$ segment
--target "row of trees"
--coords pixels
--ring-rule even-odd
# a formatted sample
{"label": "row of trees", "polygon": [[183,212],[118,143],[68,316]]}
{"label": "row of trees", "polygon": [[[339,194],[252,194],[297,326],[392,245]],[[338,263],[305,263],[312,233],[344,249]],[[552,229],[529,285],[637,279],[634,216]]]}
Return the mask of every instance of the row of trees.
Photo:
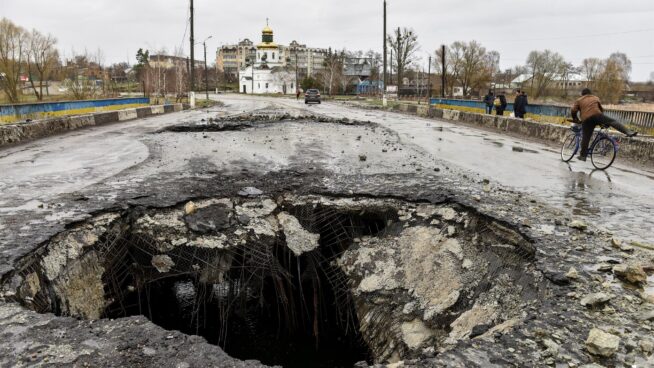
{"label": "row of trees", "polygon": [[[509,85],[517,76],[526,75],[526,88],[535,98],[551,95],[561,94],[566,97],[570,80],[583,80],[585,86],[592,88],[604,99],[615,102],[622,96],[631,71],[631,62],[626,54],[618,52],[611,54],[607,59],[591,58],[586,59],[578,66],[566,60],[560,53],[549,50],[537,50],[529,52],[525,64],[504,70],[500,69],[500,52],[487,49],[475,40],[467,42],[458,40],[445,48],[445,56],[440,48],[434,52],[433,69],[437,75],[445,74],[447,92],[452,96],[455,86],[460,87],[466,96],[483,91],[494,85]],[[417,36],[414,31],[408,28],[398,28],[386,37],[393,57],[390,64],[391,75],[396,72],[398,84],[402,88],[405,74],[413,68],[417,68],[420,47]],[[441,70],[444,64],[445,70]]]}
{"label": "row of trees", "polygon": [[[86,51],[82,53],[72,52],[69,57],[61,57],[57,47],[57,39],[50,35],[45,35],[36,30],[29,31],[4,18],[0,22],[0,86],[9,102],[18,102],[27,84],[38,101],[48,94],[49,80],[62,81],[72,98],[79,99],[115,95],[127,81],[128,89],[131,81],[139,83],[142,92],[159,96],[169,93],[181,94],[188,89],[188,61],[183,63],[182,50],[175,50],[175,61],[172,68],[159,62],[152,62],[148,51],[140,50],[137,54],[137,63],[131,72],[128,63],[117,63],[105,68],[102,52],[90,53]],[[525,64],[504,70],[499,69],[500,55],[497,51],[489,50],[476,41],[457,41],[445,47],[445,56],[439,48],[434,54],[432,69],[435,75],[444,75],[448,94],[453,95],[455,87],[460,87],[466,96],[478,93],[494,85],[508,85],[519,75],[528,75],[525,88],[536,98],[562,92],[560,88],[551,88],[555,84],[563,85],[563,95],[567,95],[567,81],[578,75],[605,100],[614,101],[619,99],[629,78],[632,63],[624,53],[614,53],[608,59],[587,58],[578,67],[569,62],[560,54],[551,50],[533,51],[527,56]],[[345,70],[348,60],[365,58],[369,60],[372,70],[371,80],[381,80],[382,55],[372,50],[366,52],[344,50],[331,51],[326,58],[321,72],[305,81],[304,86],[319,87],[331,94],[347,92],[355,77],[347,74]],[[402,87],[406,77],[415,79],[420,72],[418,36],[411,28],[398,28],[386,37],[392,54],[390,66],[391,82],[395,73],[398,86]],[[219,84],[224,77],[216,74],[214,68],[209,68],[209,86]],[[196,68],[198,85],[204,84],[201,68]],[[160,50],[159,55],[166,55],[165,50]]]}
{"label": "row of trees", "polygon": [[[612,54],[606,59],[593,58],[585,59],[578,67],[568,61],[560,54],[550,50],[532,51],[527,55],[526,63],[507,70],[501,71],[499,67],[500,54],[495,51],[488,51],[476,41],[466,42],[458,41],[446,48],[445,64],[446,82],[451,91],[455,84],[462,87],[464,95],[468,95],[473,91],[479,91],[496,84],[507,86],[517,77],[526,76],[526,83],[522,87],[530,92],[533,97],[539,97],[556,95],[567,96],[570,80],[582,80],[584,86],[594,89],[598,95],[609,101],[617,101],[623,93],[631,71],[631,62],[626,54],[617,52]],[[436,71],[441,74],[442,50],[435,51],[437,64]]]}
{"label": "row of trees", "polygon": [[[5,94],[11,102],[18,102],[20,91],[21,77],[25,71],[30,76],[29,81],[38,100],[43,100],[44,81],[49,79],[53,71],[59,63],[59,56],[56,46],[57,41],[52,35],[44,35],[36,30],[28,31],[14,24],[6,18],[1,18],[0,23],[0,83]],[[34,80],[33,75],[38,76],[38,88]]]}
{"label": "row of trees", "polygon": [[[0,88],[10,103],[19,103],[22,96],[31,92],[39,102],[50,93],[50,82],[57,81],[69,97],[78,100],[92,98],[116,96],[120,92],[137,91],[136,84],[141,84],[139,90],[147,94],[163,95],[167,93],[175,92],[179,95],[188,88],[188,75],[186,63],[176,63],[173,69],[164,68],[161,64],[150,65],[149,51],[138,50],[136,67],[132,68],[127,62],[115,63],[109,66],[105,66],[102,50],[77,52],[73,50],[68,57],[62,57],[57,48],[57,39],[51,35],[45,35],[36,30],[29,31],[4,18],[0,21]],[[181,60],[181,50],[175,50]],[[197,81],[202,80],[199,70]],[[215,80],[215,72],[210,77]]]}
{"label": "row of trees", "polygon": [[20,102],[21,96],[30,92],[41,102],[50,92],[50,81],[56,81],[61,82],[69,97],[76,99],[84,99],[117,94],[117,81],[125,79],[129,66],[125,63],[118,63],[108,67],[104,67],[104,57],[101,49],[94,53],[86,51],[82,52],[72,51],[68,57],[62,57],[57,47],[57,39],[49,34],[43,34],[37,30],[28,31],[5,18],[1,18],[0,23],[0,88],[10,103]]}

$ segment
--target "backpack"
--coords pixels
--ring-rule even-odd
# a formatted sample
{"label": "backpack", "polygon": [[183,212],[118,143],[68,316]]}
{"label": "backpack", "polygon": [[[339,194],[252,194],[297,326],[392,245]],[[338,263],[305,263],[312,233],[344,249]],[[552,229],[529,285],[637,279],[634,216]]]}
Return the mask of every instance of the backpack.
{"label": "backpack", "polygon": [[494,100],[494,106],[499,107],[502,105],[501,101],[499,97],[496,97]]}

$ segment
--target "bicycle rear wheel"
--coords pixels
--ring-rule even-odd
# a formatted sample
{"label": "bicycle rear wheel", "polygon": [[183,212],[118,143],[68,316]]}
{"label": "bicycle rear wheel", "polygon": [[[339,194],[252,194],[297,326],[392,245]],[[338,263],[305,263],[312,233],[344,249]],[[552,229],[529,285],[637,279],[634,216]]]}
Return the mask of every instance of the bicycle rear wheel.
{"label": "bicycle rear wheel", "polygon": [[615,159],[617,154],[617,148],[612,140],[607,137],[602,137],[594,143],[590,150],[591,161],[594,167],[600,170],[604,170],[611,166]]}
{"label": "bicycle rear wheel", "polygon": [[578,149],[577,138],[577,134],[569,134],[565,139],[561,149],[561,159],[565,162],[569,162],[573,158],[576,153]]}

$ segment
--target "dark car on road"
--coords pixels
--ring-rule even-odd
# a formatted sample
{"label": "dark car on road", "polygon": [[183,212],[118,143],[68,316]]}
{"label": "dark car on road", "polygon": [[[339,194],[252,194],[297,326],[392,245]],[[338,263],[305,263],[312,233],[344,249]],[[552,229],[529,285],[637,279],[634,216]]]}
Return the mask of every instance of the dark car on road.
{"label": "dark car on road", "polygon": [[317,89],[308,89],[305,93],[305,104],[308,104],[314,102],[320,104],[321,102],[321,98],[320,91]]}

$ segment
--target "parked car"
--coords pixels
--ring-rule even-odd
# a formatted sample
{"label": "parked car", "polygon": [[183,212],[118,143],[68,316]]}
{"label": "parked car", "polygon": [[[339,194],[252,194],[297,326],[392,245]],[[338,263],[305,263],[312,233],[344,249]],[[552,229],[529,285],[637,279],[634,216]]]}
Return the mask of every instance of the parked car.
{"label": "parked car", "polygon": [[308,89],[305,93],[305,104],[308,104],[312,102],[315,102],[319,104],[321,103],[321,98],[320,91],[317,89]]}

